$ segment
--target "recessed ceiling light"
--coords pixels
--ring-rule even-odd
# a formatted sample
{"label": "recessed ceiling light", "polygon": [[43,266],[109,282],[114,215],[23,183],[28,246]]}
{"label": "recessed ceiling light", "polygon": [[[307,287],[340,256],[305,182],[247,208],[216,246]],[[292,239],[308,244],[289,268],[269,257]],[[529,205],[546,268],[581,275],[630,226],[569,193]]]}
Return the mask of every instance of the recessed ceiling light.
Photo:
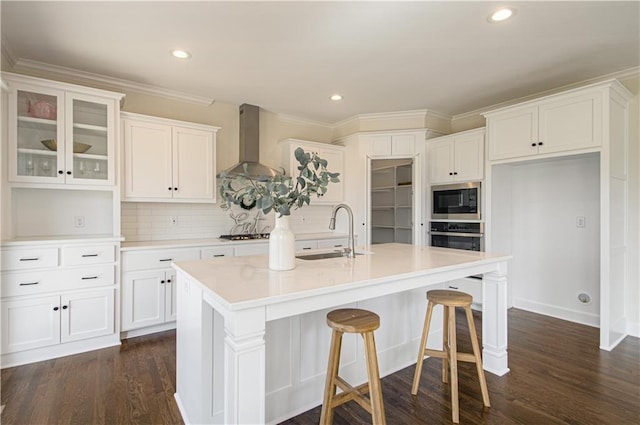
{"label": "recessed ceiling light", "polygon": [[500,22],[508,19],[512,17],[515,13],[515,9],[506,7],[505,7],[498,9],[491,14],[488,18],[489,22],[495,23],[496,22]]}
{"label": "recessed ceiling light", "polygon": [[187,59],[191,58],[191,53],[185,50],[175,49],[173,50],[171,50],[170,53],[175,57],[179,59]]}
{"label": "recessed ceiling light", "polygon": [[342,95],[338,94],[335,94],[330,97],[330,99],[333,101],[339,101],[343,99]]}

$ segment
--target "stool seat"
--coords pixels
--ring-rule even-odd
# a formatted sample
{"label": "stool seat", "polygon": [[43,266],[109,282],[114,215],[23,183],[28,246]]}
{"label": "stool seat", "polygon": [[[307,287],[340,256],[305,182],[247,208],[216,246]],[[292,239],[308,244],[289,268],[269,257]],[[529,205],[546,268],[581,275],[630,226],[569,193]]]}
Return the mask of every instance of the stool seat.
{"label": "stool seat", "polygon": [[360,333],[373,331],[379,328],[380,323],[380,319],[378,315],[372,312],[365,310],[348,308],[350,309],[340,309],[334,310],[327,314],[327,325],[334,329],[346,333]]}
{"label": "stool seat", "polygon": [[[349,308],[333,310],[327,314],[327,325],[332,328],[332,335],[324,394],[320,420],[320,424],[325,425],[333,424],[334,408],[352,400],[357,403],[372,415],[373,425],[386,425],[383,401],[373,331],[380,327],[380,319],[378,315],[366,310]],[[342,337],[344,333],[357,333],[362,336],[364,343],[364,350],[367,368],[368,381],[363,384],[353,387],[338,375]],[[337,388],[342,390],[341,394],[336,394]]]}
{"label": "stool seat", "polygon": [[432,302],[436,304],[439,304],[451,307],[461,307],[470,306],[472,303],[472,296],[463,292],[447,290],[432,290],[427,292],[427,300]]}
{"label": "stool seat", "polygon": [[[449,381],[448,374],[451,374],[450,386],[452,410],[452,419],[454,423],[459,423],[458,378],[457,362],[462,361],[475,363],[481,390],[484,406],[490,407],[489,395],[483,370],[479,344],[477,338],[475,327],[471,310],[472,296],[463,292],[446,290],[432,290],[427,292],[428,304],[411,393],[417,396],[422,366],[425,356],[430,356],[442,359],[442,380],[445,384]],[[443,350],[437,350],[426,348],[432,314],[436,304],[443,305]],[[473,354],[457,352],[456,331],[456,321],[455,310],[458,306],[465,310],[472,346]]]}

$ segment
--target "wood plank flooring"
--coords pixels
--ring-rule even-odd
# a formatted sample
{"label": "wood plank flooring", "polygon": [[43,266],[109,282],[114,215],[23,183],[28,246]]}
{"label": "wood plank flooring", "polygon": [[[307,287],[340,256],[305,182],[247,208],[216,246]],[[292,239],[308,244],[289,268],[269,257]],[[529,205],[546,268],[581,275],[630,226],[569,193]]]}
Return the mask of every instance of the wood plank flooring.
{"label": "wood plank flooring", "polygon": [[[487,373],[492,408],[483,408],[478,381],[473,364],[459,363],[460,424],[563,424],[586,425],[595,424],[640,425],[640,339],[628,337],[612,352],[598,350],[598,329],[514,309],[509,313],[509,356],[511,372],[501,378]],[[122,346],[1,370],[1,404],[6,406],[0,417],[2,424],[182,424],[173,396],[175,389],[175,331],[124,340]],[[441,382],[440,359],[426,359],[424,365],[418,397],[410,395],[414,366],[409,367],[383,379],[382,386],[388,424],[451,424],[451,414],[448,386]],[[352,402],[336,408],[334,424],[371,424],[370,416],[357,404]],[[289,425],[318,423],[321,411],[318,407],[283,423]],[[471,350],[464,316],[458,316],[458,343],[461,350]],[[474,313],[480,331],[480,314]]]}

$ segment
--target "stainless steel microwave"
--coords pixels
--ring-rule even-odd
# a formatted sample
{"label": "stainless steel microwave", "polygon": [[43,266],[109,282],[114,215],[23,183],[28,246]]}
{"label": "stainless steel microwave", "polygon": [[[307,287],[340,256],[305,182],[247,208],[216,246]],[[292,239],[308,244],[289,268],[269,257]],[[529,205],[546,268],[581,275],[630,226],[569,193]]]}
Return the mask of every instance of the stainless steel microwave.
{"label": "stainless steel microwave", "polygon": [[481,182],[468,182],[455,184],[431,186],[432,219],[448,219],[477,220],[481,219]]}

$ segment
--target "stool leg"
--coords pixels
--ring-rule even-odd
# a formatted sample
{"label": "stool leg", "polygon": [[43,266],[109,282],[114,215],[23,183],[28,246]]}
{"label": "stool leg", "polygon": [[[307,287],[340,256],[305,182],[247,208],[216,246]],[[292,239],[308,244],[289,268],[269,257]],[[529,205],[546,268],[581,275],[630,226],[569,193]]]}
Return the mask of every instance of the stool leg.
{"label": "stool leg", "polygon": [[386,421],[380,381],[375,343],[373,332],[366,332],[363,336],[365,343],[365,355],[366,359],[369,385],[369,393],[372,409],[372,423],[375,425],[386,425]]}
{"label": "stool leg", "polygon": [[459,412],[458,389],[457,355],[456,331],[455,308],[453,307],[448,308],[449,314],[448,313],[449,341],[449,359],[451,374],[450,385],[452,409],[452,421],[455,423],[459,423]]}
{"label": "stool leg", "polygon": [[428,335],[429,331],[430,323],[433,310],[433,303],[429,301],[425,318],[424,326],[421,339],[420,346],[418,351],[418,355],[411,393],[414,395],[417,395],[420,377],[421,375],[424,358],[424,352],[426,345]]}
{"label": "stool leg", "polygon": [[332,405],[333,399],[336,392],[336,379],[338,374],[342,337],[343,333],[333,329],[329,356],[326,379],[323,402],[321,411],[320,424],[323,425],[329,425],[333,423],[333,417],[334,409]]}
{"label": "stool leg", "polygon": [[477,336],[473,318],[471,308],[467,306],[465,310],[473,349],[479,381],[480,383],[483,400],[483,402],[486,407],[490,407],[489,396],[483,368]]}
{"label": "stool leg", "polygon": [[449,369],[448,358],[450,349],[449,344],[450,331],[449,326],[449,307],[443,305],[443,326],[442,330],[443,334],[443,347],[442,349],[446,354],[442,361],[442,382],[447,384],[448,380],[448,375]]}

